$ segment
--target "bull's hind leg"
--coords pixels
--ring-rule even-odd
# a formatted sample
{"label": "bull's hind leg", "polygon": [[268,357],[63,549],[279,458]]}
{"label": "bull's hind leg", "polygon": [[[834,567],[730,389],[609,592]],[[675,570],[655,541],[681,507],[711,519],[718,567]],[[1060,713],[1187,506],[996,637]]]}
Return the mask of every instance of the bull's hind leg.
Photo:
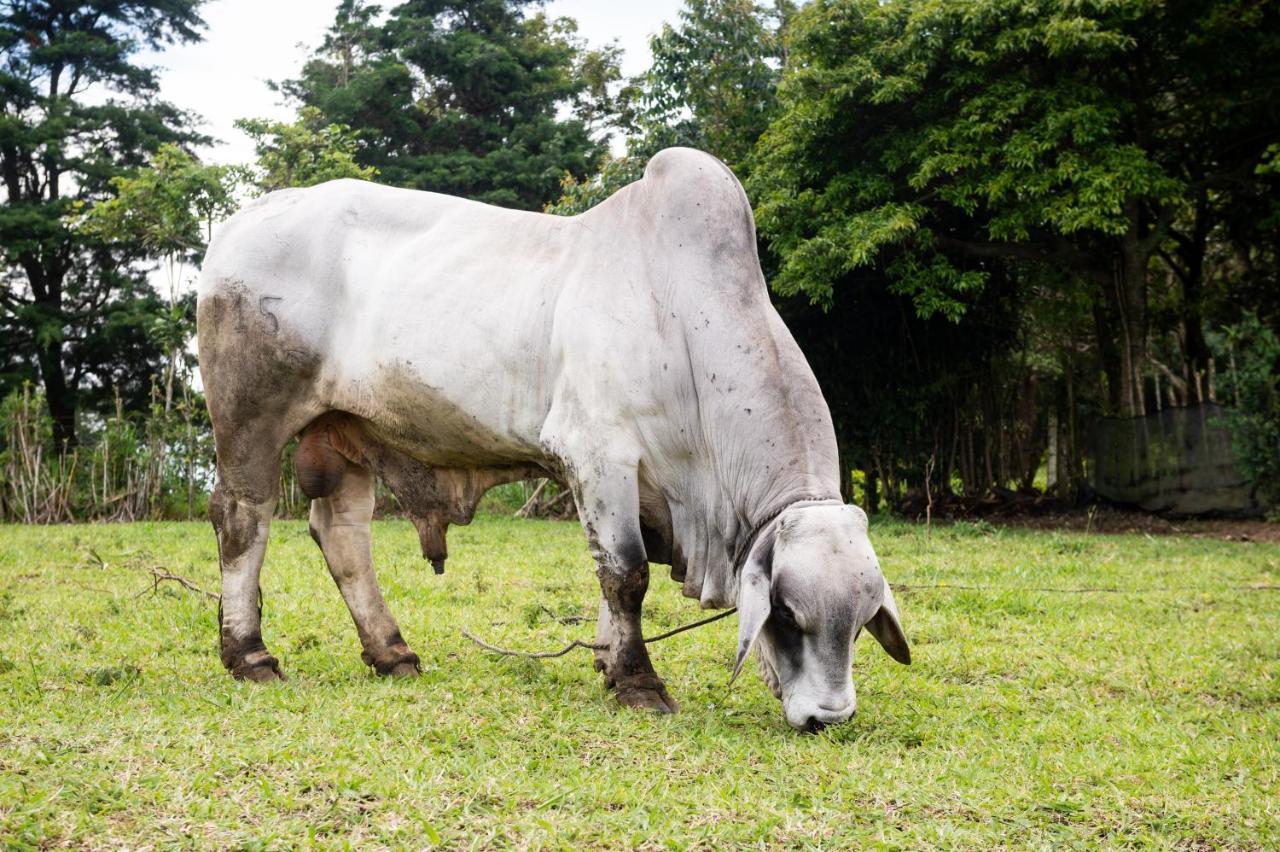
{"label": "bull's hind leg", "polygon": [[[275,508],[281,449],[265,442],[253,458],[236,458],[220,443],[216,485],[210,499],[209,514],[217,536],[222,580],[219,611],[221,660],[236,679],[262,681],[283,679],[277,660],[266,650],[261,631],[260,572],[267,545],[270,521]],[[250,441],[240,446],[256,446]]]}
{"label": "bull's hind leg", "polygon": [[597,632],[597,644],[608,644],[608,650],[596,652],[596,669],[604,672],[606,686],[613,690],[618,702],[624,706],[661,712],[677,712],[678,705],[654,670],[642,637],[641,610],[649,579],[648,563],[640,525],[638,488],[635,465],[592,465],[592,477],[574,482],[574,494],[583,526],[596,563],[602,595]]}
{"label": "bull's hind leg", "polygon": [[[327,495],[312,500],[310,515],[310,531],[323,553],[329,568],[354,620],[363,649],[362,660],[380,675],[415,676],[419,671],[419,658],[406,644],[381,592],[373,569],[371,545],[371,523],[374,507],[374,477],[368,469],[338,456],[335,452],[324,453],[323,446],[320,451],[307,454],[313,462],[321,455],[327,455],[324,465],[329,469]],[[310,436],[304,436],[304,448],[309,449]],[[300,464],[300,479],[306,481]]]}

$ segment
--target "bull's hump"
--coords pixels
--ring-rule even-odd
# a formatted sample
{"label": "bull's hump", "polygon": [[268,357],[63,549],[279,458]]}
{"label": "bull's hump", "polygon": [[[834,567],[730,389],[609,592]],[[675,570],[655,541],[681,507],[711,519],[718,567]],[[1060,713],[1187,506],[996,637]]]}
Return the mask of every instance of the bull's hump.
{"label": "bull's hump", "polygon": [[673,204],[690,201],[719,206],[738,211],[750,211],[750,204],[738,179],[728,167],[712,155],[689,148],[668,148],[656,154],[645,167],[644,180],[658,188],[660,199]]}
{"label": "bull's hump", "polygon": [[686,148],[671,148],[660,152],[650,160],[642,181],[648,214],[655,223],[665,250],[677,255],[699,253],[719,266],[726,262],[743,265],[750,283],[754,285],[759,266],[756,256],[754,218],[750,203],[739,181],[729,168],[709,154]]}
{"label": "bull's hump", "polygon": [[647,164],[644,175],[645,179],[660,180],[668,180],[673,178],[684,181],[692,180],[701,182],[738,184],[736,177],[719,159],[707,153],[695,149],[683,147],[671,147],[663,150],[654,155]]}

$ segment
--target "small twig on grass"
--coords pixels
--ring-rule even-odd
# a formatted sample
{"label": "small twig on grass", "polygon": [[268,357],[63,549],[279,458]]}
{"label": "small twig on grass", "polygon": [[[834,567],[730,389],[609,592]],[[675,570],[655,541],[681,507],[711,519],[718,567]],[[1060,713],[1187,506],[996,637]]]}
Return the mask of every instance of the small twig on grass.
{"label": "small twig on grass", "polygon": [[[491,644],[462,629],[461,635],[485,649],[504,656],[516,656],[536,659],[557,658],[565,655],[575,648],[582,648],[594,651],[600,651],[609,649],[609,644],[596,644],[573,640],[569,645],[557,651],[529,652],[503,648]],[[704,619],[681,626],[653,637],[647,637],[642,640],[646,644],[661,641],[683,632],[723,619],[736,612],[735,607]],[[560,620],[544,606],[543,610]]]}
{"label": "small twig on grass", "polygon": [[580,624],[589,619],[582,616],[559,616],[547,606],[540,604],[539,607],[541,611],[557,622],[563,625],[570,626]]}
{"label": "small twig on grass", "polygon": [[189,580],[160,568],[153,567],[149,569],[152,576],[152,585],[150,589],[145,589],[135,597],[139,597],[149,591],[154,594],[158,591],[161,583],[167,581],[175,582],[191,591],[202,595],[213,600],[220,600],[220,595],[209,592],[197,586]]}

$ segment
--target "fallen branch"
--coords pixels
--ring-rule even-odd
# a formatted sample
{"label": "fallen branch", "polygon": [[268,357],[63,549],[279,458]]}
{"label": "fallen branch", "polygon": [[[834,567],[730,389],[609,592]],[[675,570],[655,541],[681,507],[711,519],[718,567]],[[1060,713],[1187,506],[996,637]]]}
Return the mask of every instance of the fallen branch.
{"label": "fallen branch", "polygon": [[150,571],[152,578],[152,585],[150,589],[145,589],[136,596],[140,596],[148,591],[154,594],[158,591],[161,583],[168,581],[175,582],[189,590],[214,600],[220,600],[220,596],[202,589],[187,579],[159,568],[152,567]]}
{"label": "fallen branch", "polygon": [[572,495],[572,490],[565,489],[541,507],[541,510],[545,512]]}
{"label": "fallen branch", "polygon": [[514,516],[518,518],[524,518],[528,517],[543,491],[551,480],[544,478],[539,483],[526,502],[516,511]]}
{"label": "fallen branch", "polygon": [[553,480],[543,479],[523,506],[515,513],[515,517],[526,518],[537,516],[545,516],[553,508],[564,501],[572,495],[572,491],[567,488],[563,488],[560,493],[545,502],[538,503],[546,487]]}

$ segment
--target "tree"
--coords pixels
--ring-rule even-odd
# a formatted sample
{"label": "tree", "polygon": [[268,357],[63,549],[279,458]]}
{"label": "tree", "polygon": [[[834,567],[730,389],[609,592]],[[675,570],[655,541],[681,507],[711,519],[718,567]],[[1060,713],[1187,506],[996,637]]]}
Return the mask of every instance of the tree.
{"label": "tree", "polygon": [[356,160],[358,142],[356,134],[346,125],[325,123],[315,107],[303,107],[294,123],[276,122],[259,119],[240,119],[234,125],[254,140],[257,159],[257,170],[253,177],[254,187],[263,192],[292,187],[304,187],[340,178],[375,180],[379,174],[375,167],[359,165]]}
{"label": "tree", "polygon": [[377,169],[383,181],[395,185],[448,193],[512,207],[538,209],[556,198],[562,174],[587,175],[606,148],[593,132],[610,113],[609,86],[618,79],[616,47],[592,52],[577,37],[573,20],[525,13],[535,0],[409,0],[393,8],[383,22],[378,7],[345,0],[321,49],[304,67],[299,78],[282,84],[283,91],[302,105],[317,110],[317,121],[347,126],[357,134],[356,163]]}
{"label": "tree", "polygon": [[1224,330],[1230,374],[1228,380],[1234,405],[1227,413],[1226,421],[1232,436],[1232,444],[1240,469],[1253,485],[1260,502],[1271,507],[1280,506],[1280,339],[1251,312],[1246,311],[1241,322]]}
{"label": "tree", "polygon": [[785,42],[781,31],[794,12],[795,3],[779,0],[772,10],[749,0],[687,0],[677,27],[667,24],[650,41],[653,64],[635,83],[640,103],[636,120],[641,134],[661,144],[657,147],[680,144],[707,150],[742,174],[757,140],[776,113],[776,86],[785,57]]}
{"label": "tree", "polygon": [[77,229],[106,243],[141,247],[149,256],[163,259],[169,289],[168,310],[156,319],[152,335],[168,356],[163,376],[165,415],[170,412],[181,356],[194,332],[194,313],[189,294],[183,292],[185,267],[198,265],[210,238],[214,222],[229,216],[236,209],[235,192],[240,179],[237,168],[201,164],[197,158],[170,142],[159,147],[149,167],[127,175],[119,175],[110,180],[116,196],[83,209]]}
{"label": "tree", "polygon": [[[154,390],[145,428],[147,447],[145,470],[141,491],[143,504],[155,512],[162,504],[166,485],[175,479],[166,473],[171,449],[182,451],[188,519],[194,515],[195,463],[199,439],[194,421],[205,413],[190,385],[194,360],[187,351],[195,330],[195,298],[185,271],[198,266],[211,236],[213,223],[235,212],[235,192],[243,176],[241,168],[201,164],[193,155],[168,142],[158,149],[147,168],[111,178],[114,197],[89,206],[81,205],[75,227],[109,245],[137,246],[149,257],[160,257],[167,275],[168,303],[153,319],[149,334],[167,357],[159,379],[164,398],[158,402],[159,389]],[[180,402],[175,408],[175,383],[180,391]]]}
{"label": "tree", "polygon": [[562,178],[559,198],[544,208],[544,212],[556,215],[572,216],[582,213],[605,200],[625,186],[641,178],[650,155],[628,154],[618,157],[608,157],[602,160],[596,173],[580,179],[567,172]]}
{"label": "tree", "polygon": [[1150,325],[1148,288],[1153,259],[1172,241],[1214,229],[1214,193],[1256,190],[1256,170],[1277,127],[1277,11],[1269,4],[1067,0],[940,2],[936,0],[816,0],[799,13],[793,29],[791,69],[781,85],[782,114],[765,135],[754,183],[759,224],[782,262],[775,285],[783,293],[803,293],[821,304],[859,267],[882,266],[896,291],[910,295],[922,317],[939,312],[958,321],[968,298],[990,279],[995,263],[1019,260],[1067,271],[1092,285],[1095,335],[1115,409],[1126,414],[1144,413]]}
{"label": "tree", "polygon": [[751,154],[758,139],[776,113],[776,88],[785,56],[784,28],[794,11],[794,2],[778,0],[772,9],[746,0],[689,0],[680,13],[678,26],[667,25],[649,40],[653,64],[620,92],[617,113],[629,136],[625,156],[606,158],[595,173],[585,178],[569,174],[562,180],[561,198],[546,210],[564,216],[583,212],[642,175],[647,160],[662,148],[679,145],[697,148],[716,155],[741,177],[748,174]]}
{"label": "tree", "polygon": [[[77,201],[89,203],[109,196],[111,178],[142,164],[163,142],[194,141],[189,116],[159,99],[156,73],[134,61],[138,50],[199,39],[201,0],[90,0],[73,4],[17,0],[0,6],[0,171],[6,202],[0,210],[0,330],[4,359],[12,367],[16,358],[35,356],[34,375],[42,382],[53,423],[53,437],[60,447],[75,443],[76,410],[84,396],[146,376],[160,355],[141,332],[158,301],[131,264],[140,259],[140,249],[112,247],[70,225],[67,215]],[[106,96],[85,97],[90,88]]]}

